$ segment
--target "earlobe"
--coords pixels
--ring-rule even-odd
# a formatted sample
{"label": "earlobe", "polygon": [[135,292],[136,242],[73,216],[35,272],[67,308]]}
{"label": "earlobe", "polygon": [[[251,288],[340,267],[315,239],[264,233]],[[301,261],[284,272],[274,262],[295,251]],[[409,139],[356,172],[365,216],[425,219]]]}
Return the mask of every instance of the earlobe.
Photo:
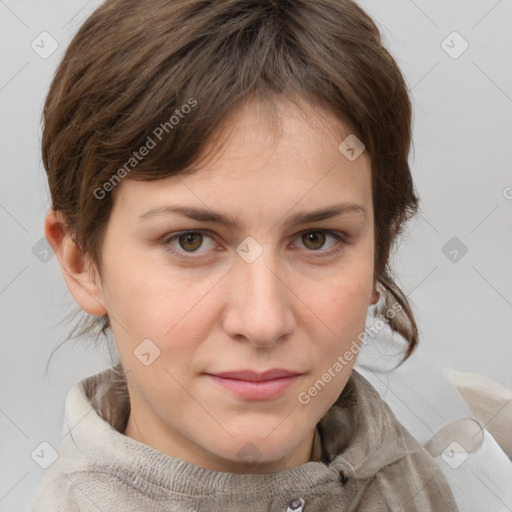
{"label": "earlobe", "polygon": [[370,304],[373,305],[374,305],[379,301],[380,297],[380,293],[375,289],[373,289],[370,296]]}
{"label": "earlobe", "polygon": [[89,314],[96,316],[104,316],[107,312],[104,303],[101,282],[96,270],[85,256],[82,251],[72,239],[71,234],[67,228],[67,224],[61,212],[50,210],[47,215],[44,224],[45,236],[52,247],[59,262],[67,287],[80,307]]}

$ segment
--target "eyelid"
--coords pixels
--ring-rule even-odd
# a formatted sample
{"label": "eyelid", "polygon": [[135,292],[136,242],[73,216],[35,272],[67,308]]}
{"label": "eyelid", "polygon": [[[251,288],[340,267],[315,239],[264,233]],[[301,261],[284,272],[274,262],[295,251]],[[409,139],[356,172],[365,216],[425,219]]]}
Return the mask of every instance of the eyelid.
{"label": "eyelid", "polygon": [[[293,239],[301,236],[307,233],[322,233],[328,236],[329,235],[335,238],[337,242],[331,249],[308,250],[307,248],[303,249],[310,254],[310,257],[317,258],[327,258],[341,252],[348,243],[349,235],[344,232],[329,229],[317,228],[311,228],[301,231],[294,235]],[[171,242],[182,235],[191,233],[205,235],[213,240],[215,239],[214,234],[208,230],[200,229],[189,229],[170,233],[163,237],[160,243],[167,251],[181,259],[191,261],[202,257],[195,255],[203,253],[188,253],[178,250],[171,246]]]}

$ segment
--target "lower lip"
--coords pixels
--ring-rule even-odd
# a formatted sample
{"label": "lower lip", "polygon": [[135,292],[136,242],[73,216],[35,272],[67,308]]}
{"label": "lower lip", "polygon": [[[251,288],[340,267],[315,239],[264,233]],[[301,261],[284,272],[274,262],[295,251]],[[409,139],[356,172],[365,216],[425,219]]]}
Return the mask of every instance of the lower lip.
{"label": "lower lip", "polygon": [[282,394],[296,382],[300,375],[297,375],[261,381],[251,381],[226,378],[207,374],[210,378],[224,388],[234,393],[243,398],[251,400],[262,400],[276,398]]}

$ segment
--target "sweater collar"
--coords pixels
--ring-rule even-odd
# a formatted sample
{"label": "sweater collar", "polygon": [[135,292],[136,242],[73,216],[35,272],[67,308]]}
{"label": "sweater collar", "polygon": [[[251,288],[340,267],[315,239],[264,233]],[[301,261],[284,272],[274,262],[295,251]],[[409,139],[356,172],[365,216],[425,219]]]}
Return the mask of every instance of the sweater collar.
{"label": "sweater collar", "polygon": [[263,489],[294,490],[299,484],[302,490],[353,479],[369,478],[383,467],[403,457],[409,452],[393,413],[366,379],[355,370],[337,400],[316,426],[311,460],[299,466],[271,474],[247,474],[220,472],[201,467],[158,451],[123,434],[129,412],[125,380],[119,365],[82,380],[71,389],[66,400],[66,415],[65,432],[74,445],[91,464],[140,488],[157,488],[183,494],[222,493],[228,495],[243,486],[254,491],[255,495]]}

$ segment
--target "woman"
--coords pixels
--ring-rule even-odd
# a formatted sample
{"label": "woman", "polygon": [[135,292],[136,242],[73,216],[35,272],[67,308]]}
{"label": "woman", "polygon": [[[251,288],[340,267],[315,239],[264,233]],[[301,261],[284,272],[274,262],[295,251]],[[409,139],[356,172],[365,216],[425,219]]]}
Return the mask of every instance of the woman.
{"label": "woman", "polygon": [[388,263],[390,248],[418,204],[408,164],[411,109],[406,87],[398,66],[381,44],[378,28],[353,1],[215,1],[114,0],[105,2],[87,20],[72,41],[56,73],[45,104],[42,149],[53,203],[44,225],[71,294],[90,320],[80,331],[113,336],[120,363],[73,386],[66,403],[65,435],[56,462],[45,472],[33,502],[33,510],[320,511],[349,510],[457,511],[451,490],[436,463],[397,420],[375,390],[353,367],[361,346],[369,304],[409,343],[406,359],[418,344],[416,323],[405,296],[394,282]]}

